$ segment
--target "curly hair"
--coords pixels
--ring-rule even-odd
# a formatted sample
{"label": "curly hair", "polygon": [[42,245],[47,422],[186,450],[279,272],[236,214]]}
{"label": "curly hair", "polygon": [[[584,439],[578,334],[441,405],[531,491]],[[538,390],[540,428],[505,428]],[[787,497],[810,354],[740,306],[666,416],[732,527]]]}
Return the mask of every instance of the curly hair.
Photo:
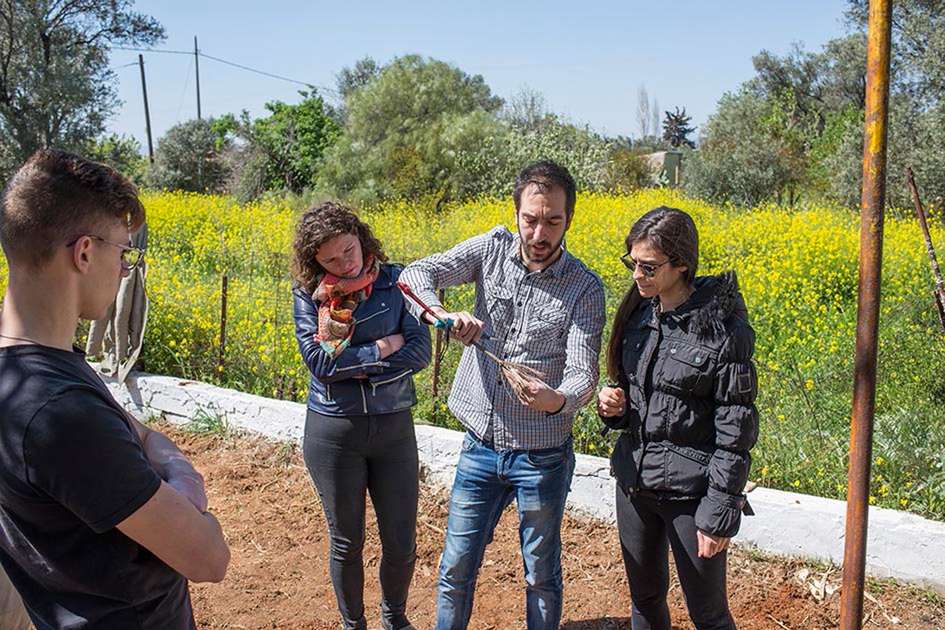
{"label": "curly hair", "polygon": [[311,207],[301,217],[297,226],[293,247],[292,274],[296,286],[310,294],[314,293],[325,270],[316,260],[316,253],[321,246],[334,237],[345,234],[355,234],[360,242],[364,259],[373,256],[378,262],[386,262],[387,258],[378,239],[374,236],[370,226],[359,219],[351,209],[339,203],[328,201]]}

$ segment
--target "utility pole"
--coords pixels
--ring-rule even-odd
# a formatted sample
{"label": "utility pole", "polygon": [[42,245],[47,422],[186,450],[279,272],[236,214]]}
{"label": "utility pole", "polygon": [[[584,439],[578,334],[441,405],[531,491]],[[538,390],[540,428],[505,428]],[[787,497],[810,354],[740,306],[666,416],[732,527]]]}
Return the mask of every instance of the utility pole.
{"label": "utility pole", "polygon": [[869,0],[866,97],[859,269],[858,303],[854,365],[855,369],[851,424],[845,539],[839,630],[858,630],[862,627],[868,521],[868,503],[875,409],[875,399],[885,192],[888,106],[890,70],[891,0]]}
{"label": "utility pole", "polygon": [[197,113],[198,120],[202,119],[201,112],[201,99],[200,86],[199,63],[199,54],[197,37],[195,35],[194,40],[195,73],[196,79]]}
{"label": "utility pole", "polygon": [[149,105],[146,85],[144,64],[143,59],[143,55],[139,54],[139,65],[141,78],[147,136],[149,161],[152,165],[154,162],[154,158],[151,125],[149,111]]}

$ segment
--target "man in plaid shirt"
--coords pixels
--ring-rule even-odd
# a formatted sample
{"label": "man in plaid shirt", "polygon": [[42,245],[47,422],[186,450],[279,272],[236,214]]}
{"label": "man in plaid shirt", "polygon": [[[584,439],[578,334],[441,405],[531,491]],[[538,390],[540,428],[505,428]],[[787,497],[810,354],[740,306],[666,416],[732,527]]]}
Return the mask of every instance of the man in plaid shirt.
{"label": "man in plaid shirt", "polygon": [[[574,466],[571,430],[575,414],[593,396],[599,377],[598,359],[604,316],[604,288],[599,278],[564,248],[564,237],[573,219],[576,197],[575,181],[565,168],[548,161],[529,165],[518,175],[513,194],[518,235],[501,226],[408,266],[400,277],[440,318],[453,320],[452,334],[466,344],[449,399],[449,408],[467,429],[451,495],[446,540],[439,573],[437,630],[465,629],[470,618],[477,574],[487,545],[503,509],[515,499],[518,510],[526,583],[527,623],[529,630],[558,629],[562,607],[562,581],[560,559],[560,527]],[[496,363],[468,344],[479,340],[500,358],[541,370],[545,382],[533,382],[520,398],[506,385]],[[436,289],[474,282],[476,287],[474,312],[446,312],[436,297]],[[415,314],[429,322],[429,317],[416,307]]]}

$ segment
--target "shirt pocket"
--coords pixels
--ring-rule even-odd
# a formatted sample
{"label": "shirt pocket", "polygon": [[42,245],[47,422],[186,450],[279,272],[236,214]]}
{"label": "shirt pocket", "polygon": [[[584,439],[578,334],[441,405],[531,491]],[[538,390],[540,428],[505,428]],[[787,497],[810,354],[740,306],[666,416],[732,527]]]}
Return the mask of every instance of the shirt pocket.
{"label": "shirt pocket", "polygon": [[508,288],[498,284],[487,283],[485,286],[486,306],[487,311],[491,320],[492,331],[489,331],[495,336],[500,336],[511,327],[514,313],[513,308],[513,297],[512,293]]}
{"label": "shirt pocket", "polygon": [[711,370],[714,363],[714,357],[707,349],[674,341],[669,343],[663,362],[661,377],[663,384],[676,391],[689,396],[703,397],[709,395],[711,387]]}
{"label": "shirt pocket", "polygon": [[568,313],[559,307],[549,305],[534,309],[527,325],[528,341],[537,344],[543,344],[560,339],[563,348],[567,330]]}

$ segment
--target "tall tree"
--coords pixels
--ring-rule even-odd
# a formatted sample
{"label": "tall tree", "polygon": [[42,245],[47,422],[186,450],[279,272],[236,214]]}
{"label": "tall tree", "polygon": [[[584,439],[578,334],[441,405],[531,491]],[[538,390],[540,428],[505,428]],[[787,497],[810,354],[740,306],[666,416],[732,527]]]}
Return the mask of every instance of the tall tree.
{"label": "tall tree", "polygon": [[863,33],[853,33],[847,36],[832,40],[826,44],[821,52],[814,53],[806,51],[797,46],[783,58],[763,50],[752,59],[757,76],[748,83],[749,87],[765,98],[780,98],[785,94],[793,94],[797,115],[801,117],[814,116],[818,123],[818,130],[822,130],[829,114],[851,107],[863,108],[865,101],[866,42]]}
{"label": "tall tree", "polygon": [[411,196],[438,190],[448,169],[451,150],[443,143],[449,126],[457,124],[457,117],[478,112],[494,114],[504,102],[493,94],[481,75],[469,75],[448,63],[415,55],[410,55],[393,60],[367,85],[355,91],[347,101],[347,117],[343,136],[326,153],[319,175],[320,181],[334,194],[368,200],[384,197]]}
{"label": "tall tree", "polygon": [[363,87],[379,75],[382,68],[377,63],[372,57],[366,56],[355,63],[353,67],[345,67],[336,75],[336,83],[337,89],[341,98],[346,99],[351,96],[354,92]]}
{"label": "tall tree", "polygon": [[641,85],[638,89],[638,98],[636,114],[636,120],[640,139],[644,139],[651,135],[650,127],[651,119],[651,109],[649,97],[645,86]]}
{"label": "tall tree", "polygon": [[527,129],[536,129],[542,126],[547,121],[550,114],[544,95],[540,92],[528,87],[521,87],[505,104],[500,113],[502,119],[514,126]]}
{"label": "tall tree", "polygon": [[695,145],[688,137],[695,129],[690,125],[691,117],[686,114],[685,107],[680,111],[679,107],[676,107],[673,112],[666,111],[664,120],[662,124],[663,128],[663,140],[669,143],[672,147],[677,148],[684,146],[694,149]]}
{"label": "tall tree", "polygon": [[651,129],[652,136],[657,137],[660,135],[660,109],[658,101],[654,95],[652,102],[651,111],[652,120]]}
{"label": "tall tree", "polygon": [[236,151],[233,167],[237,174],[235,192],[242,198],[253,198],[265,191],[283,189],[298,193],[313,185],[319,169],[323,153],[340,136],[340,128],[329,115],[323,99],[314,91],[300,91],[303,100],[297,104],[287,104],[280,101],[270,102],[265,106],[269,116],[251,121],[248,112],[244,111],[235,132],[244,142]]}
{"label": "tall tree", "polygon": [[766,99],[745,85],[738,93],[726,93],[720,100],[718,108],[701,128],[699,148],[687,162],[685,185],[690,192],[697,196],[715,201],[730,201],[749,206],[768,200],[777,199],[790,203],[794,200],[796,189],[804,175],[806,165],[803,141],[806,129],[795,123],[790,99]]}
{"label": "tall tree", "polygon": [[[892,53],[894,68],[891,76],[895,84],[894,90],[905,93],[915,100],[923,101],[929,108],[945,101],[945,0],[897,0],[893,2],[892,25]],[[849,0],[847,18],[851,26],[865,32],[868,15],[868,0]]]}
{"label": "tall tree", "polygon": [[115,45],[150,45],[163,39],[164,31],[159,23],[151,17],[132,11],[132,0],[0,0],[0,144],[6,145],[11,161],[21,162],[38,148],[54,145],[77,150],[103,130],[105,121],[118,104],[114,76],[108,65],[109,47]]}

